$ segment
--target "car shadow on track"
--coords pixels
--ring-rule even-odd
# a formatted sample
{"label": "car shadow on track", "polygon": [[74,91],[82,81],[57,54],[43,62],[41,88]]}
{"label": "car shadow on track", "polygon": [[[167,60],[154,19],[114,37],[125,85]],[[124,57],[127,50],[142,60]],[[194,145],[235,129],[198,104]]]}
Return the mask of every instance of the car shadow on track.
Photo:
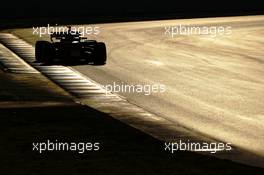
{"label": "car shadow on track", "polygon": [[[102,66],[106,65],[106,63],[98,64],[90,62],[78,61],[55,61],[57,62],[41,63],[39,64],[42,66],[74,66],[85,65],[98,66]],[[36,61],[35,61],[34,63],[40,63]]]}

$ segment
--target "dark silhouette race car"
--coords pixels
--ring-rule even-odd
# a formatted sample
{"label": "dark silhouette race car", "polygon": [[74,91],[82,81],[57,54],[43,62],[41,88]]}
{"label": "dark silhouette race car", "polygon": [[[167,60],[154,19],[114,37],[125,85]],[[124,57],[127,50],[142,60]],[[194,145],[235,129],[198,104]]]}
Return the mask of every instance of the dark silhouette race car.
{"label": "dark silhouette race car", "polygon": [[63,61],[83,61],[97,65],[105,65],[107,57],[107,53],[105,43],[101,42],[97,42],[96,40],[87,40],[87,38],[81,36],[81,34],[77,32],[73,32],[69,26],[68,31],[64,32],[51,33],[50,38],[51,42],[47,41],[37,41],[35,45],[35,57],[37,62],[47,63],[51,63],[56,60]]}

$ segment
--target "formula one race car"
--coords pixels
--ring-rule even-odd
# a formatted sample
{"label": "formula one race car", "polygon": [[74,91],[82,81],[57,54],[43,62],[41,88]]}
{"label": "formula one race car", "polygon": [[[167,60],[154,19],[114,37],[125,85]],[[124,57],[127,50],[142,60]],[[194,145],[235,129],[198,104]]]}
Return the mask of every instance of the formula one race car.
{"label": "formula one race car", "polygon": [[69,26],[68,31],[64,32],[51,33],[50,38],[51,42],[45,41],[37,41],[35,45],[35,57],[37,62],[51,63],[56,60],[65,61],[72,61],[76,60],[80,61],[84,61],[88,63],[92,63],[96,65],[105,65],[107,57],[106,48],[105,44],[102,42],[98,42],[94,40],[87,40],[87,38],[81,36],[81,34],[77,32],[73,32]]}

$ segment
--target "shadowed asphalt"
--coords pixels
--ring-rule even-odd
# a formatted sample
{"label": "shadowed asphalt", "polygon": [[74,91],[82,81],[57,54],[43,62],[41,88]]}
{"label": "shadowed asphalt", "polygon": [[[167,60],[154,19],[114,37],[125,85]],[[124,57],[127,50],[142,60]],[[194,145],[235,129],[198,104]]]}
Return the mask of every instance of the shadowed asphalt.
{"label": "shadowed asphalt", "polygon": [[[38,74],[13,74],[0,72],[0,82],[1,80],[0,92],[1,96],[0,101],[0,121],[1,125],[0,134],[1,142],[0,151],[1,159],[0,161],[2,173],[11,174],[101,174],[205,174],[260,174],[264,169],[250,167],[228,161],[186,152],[178,152],[172,155],[164,151],[163,143],[102,113],[91,108],[74,103],[66,93],[42,76]],[[100,142],[100,151],[96,152],[87,152],[83,154],[79,154],[75,152],[45,152],[41,154],[33,150],[32,142],[44,142],[48,139],[52,141],[71,142]]]}

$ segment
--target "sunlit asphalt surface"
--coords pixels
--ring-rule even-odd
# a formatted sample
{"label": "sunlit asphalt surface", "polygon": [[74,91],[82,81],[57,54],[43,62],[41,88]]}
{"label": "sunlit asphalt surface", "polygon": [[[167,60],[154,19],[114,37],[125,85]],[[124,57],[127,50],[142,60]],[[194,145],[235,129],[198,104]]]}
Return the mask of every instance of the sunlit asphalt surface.
{"label": "sunlit asphalt surface", "polygon": [[[106,43],[108,50],[108,60],[106,66],[72,66],[77,70],[103,85],[117,83],[130,84],[164,84],[167,92],[161,93],[153,93],[148,96],[141,93],[119,93],[130,101],[177,124],[180,124],[192,130],[200,132],[209,136],[232,144],[264,157],[264,56],[264,16],[257,17],[243,17],[179,20],[107,24],[99,24],[101,33],[96,36],[89,37]],[[172,37],[165,35],[165,26],[181,25],[212,26],[232,26],[232,35],[218,35],[214,37],[207,35],[179,35]]]}

